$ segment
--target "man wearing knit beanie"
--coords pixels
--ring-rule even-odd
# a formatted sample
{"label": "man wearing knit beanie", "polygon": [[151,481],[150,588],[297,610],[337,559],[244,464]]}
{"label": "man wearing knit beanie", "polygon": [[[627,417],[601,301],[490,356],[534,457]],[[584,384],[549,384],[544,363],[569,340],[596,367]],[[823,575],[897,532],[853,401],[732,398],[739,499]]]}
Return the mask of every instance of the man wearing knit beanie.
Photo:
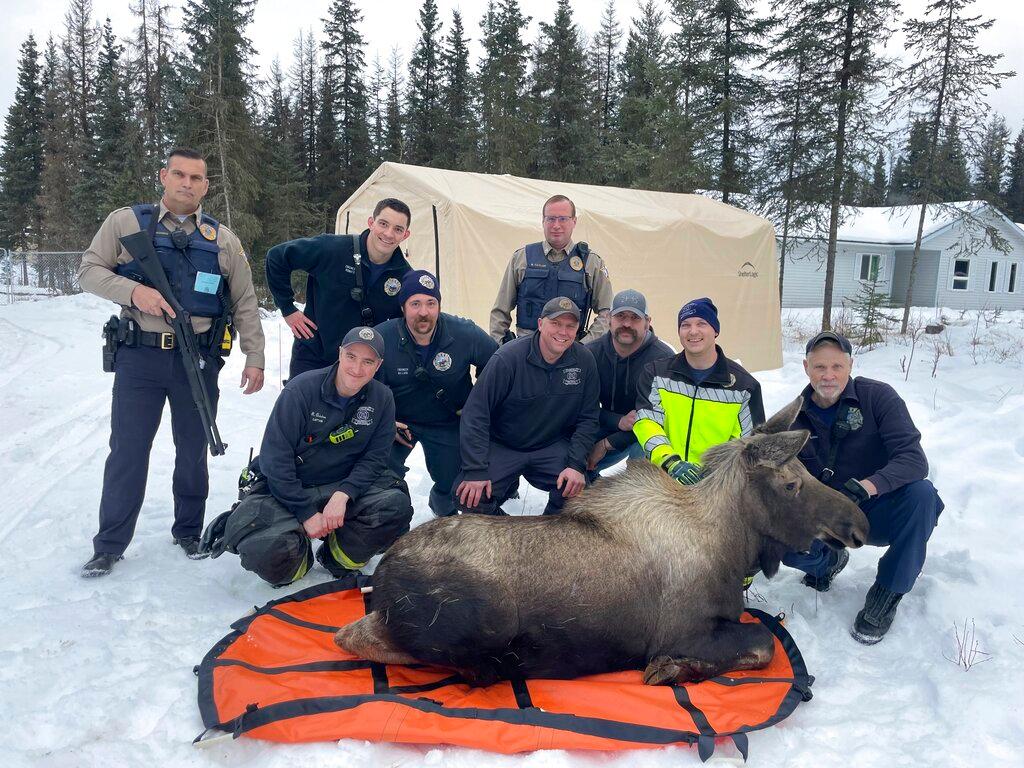
{"label": "man wearing knit beanie", "polygon": [[721,327],[716,307],[710,298],[704,297],[686,302],[678,313],[678,334],[683,351],[673,357],[648,363],[638,382],[637,420],[633,429],[649,460],[682,483],[691,484],[699,481],[701,456],[708,448],[731,439],[749,435],[755,426],[765,421],[760,385],[740,364],[727,358],[716,342]]}
{"label": "man wearing knit beanie", "polygon": [[392,470],[404,477],[409,470],[405,463],[418,442],[422,445],[427,470],[433,482],[428,504],[436,516],[447,516],[455,511],[451,485],[460,469],[459,432],[462,408],[473,386],[472,367],[477,378],[497,348],[497,343],[472,321],[441,312],[441,290],[438,278],[426,270],[412,270],[404,275],[398,295],[403,316],[381,323],[376,329],[385,340],[384,362],[376,376],[393,391],[396,407],[396,432],[389,463]]}

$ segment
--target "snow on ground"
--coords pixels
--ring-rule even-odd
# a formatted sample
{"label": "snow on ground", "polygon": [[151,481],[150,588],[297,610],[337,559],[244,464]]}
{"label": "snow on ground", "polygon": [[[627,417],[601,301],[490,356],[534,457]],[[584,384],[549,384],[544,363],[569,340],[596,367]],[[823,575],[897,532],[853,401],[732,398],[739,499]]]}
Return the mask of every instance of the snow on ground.
{"label": "snow on ground", "polygon": [[[234,555],[192,563],[170,543],[173,449],[166,417],[151,459],[149,491],[134,541],[110,577],[83,581],[78,568],[90,555],[109,429],[110,376],[100,370],[100,326],[114,307],[96,297],[78,296],[0,307],[0,578],[0,758],[6,766],[234,765],[269,766],[512,766],[530,768],[698,765],[696,751],[683,747],[611,754],[552,751],[509,757],[468,750],[349,742],[283,746],[245,738],[198,750],[190,742],[202,729],[192,667],[252,607],[283,596],[240,568]],[[900,371],[909,346],[894,342],[858,356],[854,372],[889,381],[902,393],[923,436],[933,478],[947,505],[933,540],[923,576],[901,605],[894,628],[882,644],[867,649],[847,634],[873,576],[880,549],[858,550],[830,593],[822,596],[800,585],[798,573],[784,569],[773,581],[755,581],[755,607],[788,614],[788,626],[816,679],[814,698],[778,727],[752,734],[750,766],[1019,766],[1024,746],[1024,600],[1020,586],[1024,475],[1024,313],[1005,313],[988,326],[975,315],[946,312],[955,322],[946,335],[955,355],[941,357],[933,379],[933,336],[918,342],[908,382]],[[261,393],[243,398],[237,388],[243,359],[235,353],[222,374],[220,431],[230,446],[228,456],[211,459],[209,518],[230,506],[249,445],[257,445],[279,387],[281,360],[287,360],[287,330],[276,315],[267,318],[268,384]],[[812,333],[818,310],[786,312],[787,348],[782,369],[759,373],[769,414],[792,399],[804,384],[799,339]],[[953,625],[973,624],[983,662],[966,671],[946,658],[957,654]],[[419,452],[409,478],[417,511],[414,524],[426,520],[428,481]],[[516,512],[539,513],[544,495],[532,489]],[[326,581],[326,573],[317,568],[300,586]]]}

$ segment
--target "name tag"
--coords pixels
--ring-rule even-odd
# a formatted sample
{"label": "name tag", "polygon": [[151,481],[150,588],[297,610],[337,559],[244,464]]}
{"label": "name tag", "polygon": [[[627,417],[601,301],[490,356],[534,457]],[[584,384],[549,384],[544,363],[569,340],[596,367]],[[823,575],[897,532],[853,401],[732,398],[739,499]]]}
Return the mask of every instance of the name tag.
{"label": "name tag", "polygon": [[221,276],[213,273],[198,272],[195,279],[194,290],[199,293],[212,294],[216,294],[221,280]]}

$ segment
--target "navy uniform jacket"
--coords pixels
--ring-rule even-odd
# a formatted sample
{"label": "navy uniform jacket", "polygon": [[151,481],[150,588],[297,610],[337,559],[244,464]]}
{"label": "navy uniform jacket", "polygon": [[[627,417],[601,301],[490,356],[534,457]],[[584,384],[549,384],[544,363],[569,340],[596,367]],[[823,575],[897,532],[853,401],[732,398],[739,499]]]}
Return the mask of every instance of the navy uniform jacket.
{"label": "navy uniform jacket", "polygon": [[396,418],[405,423],[433,425],[456,423],[473,385],[469,367],[474,366],[477,377],[499,346],[491,337],[472,321],[442,312],[439,317],[426,364],[421,359],[403,317],[393,319],[376,326],[385,343],[384,362],[375,377],[390,388],[395,398]]}
{"label": "navy uniform jacket", "polygon": [[372,379],[341,408],[335,382],[338,362],[329,368],[305,372],[291,379],[276,401],[265,431],[259,457],[259,469],[266,476],[271,493],[302,522],[318,512],[305,488],[341,482],[339,489],[355,501],[386,468],[395,432],[394,398],[387,387]]}
{"label": "navy uniform jacket", "polygon": [[325,360],[336,359],[338,349],[345,334],[353,327],[376,324],[402,314],[398,298],[401,278],[410,268],[399,247],[395,249],[382,275],[371,286],[366,251],[368,228],[360,236],[363,257],[361,266],[366,306],[372,310],[373,319],[366,323],[361,314],[361,305],[352,298],[351,291],[356,287],[355,268],[351,235],[324,234],[290,241],[272,247],[266,254],[266,270],[268,285],[275,302],[285,317],[296,311],[290,273],[299,269],[308,273],[304,314],[318,325],[312,339],[295,339],[293,344],[309,346],[314,355]]}
{"label": "navy uniform jacket", "polygon": [[539,334],[508,342],[498,349],[480,376],[463,409],[460,431],[460,450],[465,480],[484,480],[488,478],[489,443],[493,440],[511,449],[525,452],[545,448],[562,439],[570,440],[566,466],[585,472],[587,456],[598,435],[599,387],[597,368],[593,356],[582,344],[575,342],[552,366],[545,362],[539,349]]}
{"label": "navy uniform jacket", "polygon": [[[872,481],[881,496],[914,481],[925,479],[928,473],[928,463],[920,444],[920,433],[914,425],[904,402],[889,384],[863,377],[851,377],[839,400],[837,421],[844,420],[851,430],[840,440],[835,465],[830,468],[836,473],[826,483],[839,490],[849,478]],[[811,437],[798,456],[811,474],[820,479],[822,471],[827,466],[834,429],[824,424],[806,408],[813,391],[809,384],[801,394],[804,402],[792,428],[811,430]]]}
{"label": "navy uniform jacket", "polygon": [[606,438],[616,452],[627,448],[637,440],[632,430],[624,431],[619,429],[618,423],[622,416],[635,408],[638,394],[637,384],[646,364],[656,360],[673,357],[676,353],[650,330],[637,350],[626,358],[619,358],[613,344],[611,331],[585,345],[594,355],[600,380],[600,429],[597,439]]}

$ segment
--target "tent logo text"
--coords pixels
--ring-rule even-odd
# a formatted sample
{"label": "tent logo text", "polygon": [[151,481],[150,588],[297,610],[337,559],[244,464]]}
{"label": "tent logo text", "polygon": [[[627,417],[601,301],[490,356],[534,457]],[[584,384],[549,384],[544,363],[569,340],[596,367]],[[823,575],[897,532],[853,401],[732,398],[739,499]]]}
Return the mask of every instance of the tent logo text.
{"label": "tent logo text", "polygon": [[737,275],[739,277],[744,277],[757,278],[759,273],[751,262],[747,261],[739,268]]}

